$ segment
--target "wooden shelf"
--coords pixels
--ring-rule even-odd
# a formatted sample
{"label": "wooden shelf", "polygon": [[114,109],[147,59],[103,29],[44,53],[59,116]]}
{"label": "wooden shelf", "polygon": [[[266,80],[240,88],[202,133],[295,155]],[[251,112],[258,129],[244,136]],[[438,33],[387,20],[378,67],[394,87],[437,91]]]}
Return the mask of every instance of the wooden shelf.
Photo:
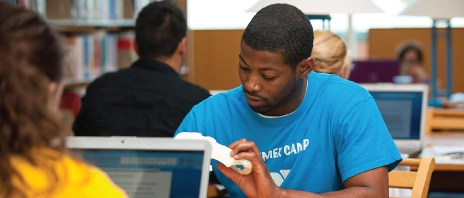
{"label": "wooden shelf", "polygon": [[64,89],[68,90],[72,89],[85,88],[93,81],[91,80],[78,81],[70,80],[65,80],[64,87]]}
{"label": "wooden shelf", "polygon": [[56,30],[64,32],[88,32],[93,31],[97,29],[103,28],[109,31],[119,31],[125,29],[132,29],[135,25],[135,20],[131,19],[111,20],[86,20],[64,19],[47,19],[47,22],[53,26]]}
{"label": "wooden shelf", "polygon": [[47,22],[55,26],[72,26],[103,27],[131,27],[135,26],[135,20],[131,19],[127,19],[109,20],[94,20],[74,19],[47,19]]}

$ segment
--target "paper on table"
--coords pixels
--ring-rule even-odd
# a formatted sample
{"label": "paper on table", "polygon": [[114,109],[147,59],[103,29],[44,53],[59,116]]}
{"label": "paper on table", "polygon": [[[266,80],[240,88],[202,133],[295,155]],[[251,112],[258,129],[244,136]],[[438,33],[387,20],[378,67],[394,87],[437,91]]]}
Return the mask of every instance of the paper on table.
{"label": "paper on table", "polygon": [[447,154],[459,152],[464,152],[464,147],[462,146],[432,146],[432,151],[435,157],[436,156],[445,155]]}
{"label": "paper on table", "polygon": [[424,148],[421,154],[421,157],[434,157],[435,159],[435,163],[438,164],[464,164],[464,159],[459,159],[453,158],[449,155],[447,155],[447,154],[459,152],[464,152],[464,147],[458,146],[431,146],[433,147],[428,147]]}

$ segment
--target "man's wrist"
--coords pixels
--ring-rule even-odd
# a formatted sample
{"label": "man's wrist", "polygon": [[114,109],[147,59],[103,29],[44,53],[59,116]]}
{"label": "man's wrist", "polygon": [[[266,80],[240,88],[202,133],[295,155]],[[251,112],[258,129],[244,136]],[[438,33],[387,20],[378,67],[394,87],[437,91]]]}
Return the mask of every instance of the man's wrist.
{"label": "man's wrist", "polygon": [[281,198],[287,198],[288,196],[288,192],[286,190],[279,187],[277,187],[277,194],[276,192],[274,197]]}

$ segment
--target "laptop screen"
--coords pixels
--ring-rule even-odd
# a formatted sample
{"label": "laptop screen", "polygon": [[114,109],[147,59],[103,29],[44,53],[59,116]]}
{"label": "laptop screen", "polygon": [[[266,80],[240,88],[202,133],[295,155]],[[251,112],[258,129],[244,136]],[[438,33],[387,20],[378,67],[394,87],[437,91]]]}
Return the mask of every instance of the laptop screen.
{"label": "laptop screen", "polygon": [[358,83],[377,83],[382,82],[389,83],[393,82],[393,77],[400,74],[400,62],[396,60],[368,60],[364,61],[353,61],[353,69],[350,75],[349,80]]}
{"label": "laptop screen", "polygon": [[422,104],[423,92],[405,92],[373,91],[369,91],[375,100],[381,114],[393,139],[415,139],[419,140],[420,138],[422,108]]}
{"label": "laptop screen", "polygon": [[133,150],[79,149],[73,151],[78,155],[82,156],[87,162],[96,166],[103,170],[118,186],[125,190],[129,197],[136,198],[144,198],[155,197],[159,198],[180,197],[198,197],[200,192],[200,187],[203,159],[204,155],[203,151],[166,151],[144,150]]}

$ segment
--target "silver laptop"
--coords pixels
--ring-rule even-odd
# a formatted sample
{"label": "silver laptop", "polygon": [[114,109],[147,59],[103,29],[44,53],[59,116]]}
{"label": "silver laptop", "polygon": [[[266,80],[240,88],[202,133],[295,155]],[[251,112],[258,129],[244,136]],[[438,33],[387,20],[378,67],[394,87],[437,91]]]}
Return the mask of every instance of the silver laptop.
{"label": "silver laptop", "polygon": [[150,197],[163,198],[175,197],[190,198],[206,197],[208,184],[211,146],[208,141],[200,140],[177,140],[170,138],[146,138],[124,137],[68,137],[66,140],[66,146],[76,155],[80,156],[87,162],[102,169],[118,186],[125,190],[129,197],[134,198],[146,198]]}
{"label": "silver laptop", "polygon": [[419,153],[422,147],[424,134],[428,92],[428,86],[421,84],[359,84],[368,90],[375,100],[381,114],[393,139],[401,154],[409,155],[410,156]]}

